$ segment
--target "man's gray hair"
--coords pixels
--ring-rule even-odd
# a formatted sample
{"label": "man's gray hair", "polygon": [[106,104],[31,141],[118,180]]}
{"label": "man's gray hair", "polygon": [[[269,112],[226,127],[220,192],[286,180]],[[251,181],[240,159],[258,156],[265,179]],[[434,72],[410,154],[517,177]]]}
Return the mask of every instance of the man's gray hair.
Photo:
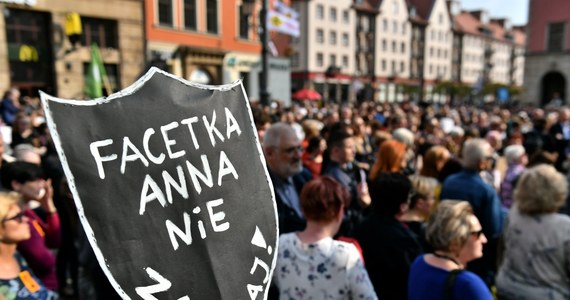
{"label": "man's gray hair", "polygon": [[471,169],[476,169],[481,161],[485,159],[488,154],[488,150],[491,146],[485,139],[479,138],[470,139],[465,142],[464,147],[462,152],[464,167]]}
{"label": "man's gray hair", "polygon": [[508,165],[512,165],[518,162],[519,159],[525,154],[525,150],[523,146],[521,145],[511,145],[507,147],[506,147],[504,151],[504,155],[506,159]]}
{"label": "man's gray hair", "polygon": [[293,128],[288,124],[283,122],[279,122],[271,125],[271,126],[265,133],[263,139],[263,147],[278,147],[282,138],[285,136],[295,135]]}
{"label": "man's gray hair", "polygon": [[399,128],[395,130],[394,130],[392,134],[393,139],[394,139],[404,144],[409,148],[412,148],[414,145],[414,136],[413,132],[408,129],[404,128]]}

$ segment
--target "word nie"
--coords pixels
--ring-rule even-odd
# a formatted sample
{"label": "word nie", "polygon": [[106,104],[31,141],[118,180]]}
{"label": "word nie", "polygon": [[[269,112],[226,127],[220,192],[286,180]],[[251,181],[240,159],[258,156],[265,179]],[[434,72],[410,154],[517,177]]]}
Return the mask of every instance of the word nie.
{"label": "word nie", "polygon": [[[178,227],[170,220],[166,220],[165,224],[169,235],[170,240],[175,251],[180,247],[176,237],[180,238],[186,245],[191,245],[193,240],[192,237],[190,213],[184,211],[183,215],[184,223],[184,230],[182,230]],[[229,222],[218,223],[224,221],[225,215],[224,211],[214,212],[214,208],[223,204],[223,198],[219,199],[213,200],[206,202],[206,206],[212,229],[215,232],[223,232],[229,229],[230,225]],[[197,223],[201,239],[205,239],[207,236],[203,220],[198,220]],[[201,212],[201,208],[197,205],[192,211],[193,214],[197,215]]]}

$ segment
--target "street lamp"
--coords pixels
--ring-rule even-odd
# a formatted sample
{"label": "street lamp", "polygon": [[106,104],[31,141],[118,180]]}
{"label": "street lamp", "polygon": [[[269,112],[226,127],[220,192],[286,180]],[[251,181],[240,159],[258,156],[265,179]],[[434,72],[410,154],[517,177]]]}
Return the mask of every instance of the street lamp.
{"label": "street lamp", "polygon": [[269,37],[267,27],[268,4],[268,0],[262,0],[262,8],[260,13],[261,25],[260,27],[261,31],[261,35],[262,51],[261,55],[262,61],[262,73],[260,79],[260,101],[263,106],[270,106],[270,93],[268,90],[268,51],[269,51],[268,47]]}

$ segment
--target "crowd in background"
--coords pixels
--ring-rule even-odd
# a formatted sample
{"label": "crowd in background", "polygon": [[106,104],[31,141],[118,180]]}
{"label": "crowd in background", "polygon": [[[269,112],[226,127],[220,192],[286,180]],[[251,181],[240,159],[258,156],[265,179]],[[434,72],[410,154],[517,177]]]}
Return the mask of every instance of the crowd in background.
{"label": "crowd in background", "polygon": [[[270,297],[279,299],[460,299],[570,299],[570,221],[567,204],[570,144],[570,108],[558,104],[542,108],[524,105],[499,106],[495,104],[451,106],[439,103],[322,103],[307,101],[285,108],[276,104],[265,108],[252,103],[252,113],[275,194],[280,234],[278,255]],[[6,93],[0,104],[1,134],[0,253],[0,274],[0,299],[118,299],[101,271],[84,234],[38,99],[21,97],[16,88]]]}

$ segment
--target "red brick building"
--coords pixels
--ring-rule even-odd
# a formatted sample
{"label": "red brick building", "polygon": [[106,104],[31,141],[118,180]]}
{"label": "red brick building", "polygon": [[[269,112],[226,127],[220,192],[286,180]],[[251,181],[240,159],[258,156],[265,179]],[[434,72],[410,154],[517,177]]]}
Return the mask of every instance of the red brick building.
{"label": "red brick building", "polygon": [[525,69],[525,101],[545,105],[555,98],[562,99],[567,105],[570,94],[570,88],[568,82],[570,78],[570,1],[564,0],[530,0],[529,7],[529,21],[527,31],[527,49]]}

